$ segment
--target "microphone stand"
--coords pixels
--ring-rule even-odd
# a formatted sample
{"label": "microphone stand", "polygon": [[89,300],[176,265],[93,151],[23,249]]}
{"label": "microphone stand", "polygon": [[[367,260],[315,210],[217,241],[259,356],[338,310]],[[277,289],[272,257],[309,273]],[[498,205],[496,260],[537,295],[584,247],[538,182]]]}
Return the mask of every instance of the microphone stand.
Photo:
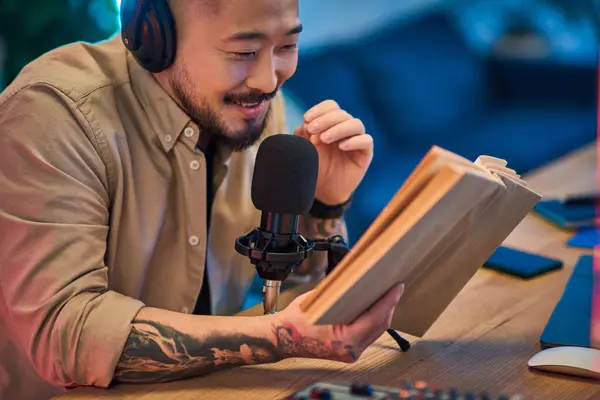
{"label": "microphone stand", "polygon": [[279,300],[281,281],[266,279],[265,278],[263,288],[263,306],[265,315],[269,314],[273,314],[277,313]]}
{"label": "microphone stand", "polygon": [[[265,314],[273,314],[277,312],[281,283],[297,265],[307,258],[308,254],[314,251],[327,251],[327,266],[326,275],[330,274],[350,250],[344,238],[338,235],[325,239],[308,240],[299,234],[277,234],[254,228],[250,233],[237,239],[235,244],[235,248],[237,252],[249,258],[251,262],[255,266],[260,277],[264,279],[263,294],[263,305]],[[295,245],[297,252],[273,253],[266,251],[272,241],[286,240]],[[397,333],[393,328],[386,331],[396,342],[404,353],[410,348],[410,342]],[[255,245],[264,244],[260,248]]]}

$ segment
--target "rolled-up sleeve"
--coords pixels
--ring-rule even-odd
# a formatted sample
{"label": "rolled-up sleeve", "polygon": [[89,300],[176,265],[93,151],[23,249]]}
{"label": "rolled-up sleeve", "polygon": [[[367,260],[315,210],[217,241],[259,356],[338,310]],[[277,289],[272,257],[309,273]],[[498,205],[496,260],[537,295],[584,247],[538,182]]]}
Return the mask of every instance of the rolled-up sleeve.
{"label": "rolled-up sleeve", "polygon": [[0,290],[9,314],[7,320],[12,335],[26,353],[39,375],[51,384],[63,386],[86,385],[104,387],[109,385],[131,327],[132,320],[144,303],[108,289],[108,269],[104,260],[107,247],[110,200],[105,163],[100,156],[101,143],[75,105],[67,96],[45,85],[33,85],[14,94],[0,106]]}

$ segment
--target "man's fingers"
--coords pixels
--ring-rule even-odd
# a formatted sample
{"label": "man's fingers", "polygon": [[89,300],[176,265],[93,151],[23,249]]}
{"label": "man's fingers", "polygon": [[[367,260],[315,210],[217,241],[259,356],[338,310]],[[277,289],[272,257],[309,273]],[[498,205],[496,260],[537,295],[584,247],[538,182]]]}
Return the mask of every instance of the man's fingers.
{"label": "man's fingers", "polygon": [[352,119],[352,116],[345,111],[340,109],[335,109],[319,116],[313,119],[312,119],[310,123],[306,124],[306,129],[309,134],[319,134],[341,123]]}
{"label": "man's fingers", "polygon": [[359,348],[365,350],[383,335],[384,335],[387,328],[383,329],[383,328],[379,329],[373,329],[373,333],[372,331],[369,336],[362,339],[358,345]]}
{"label": "man's fingers", "polygon": [[404,291],[404,284],[400,283],[391,288],[388,292],[369,309],[365,312],[355,321],[349,326],[349,330],[359,337],[363,337],[372,331],[376,327],[381,327],[385,325],[389,318],[390,312],[393,312]]}
{"label": "man's fingers", "polygon": [[316,105],[307,111],[304,116],[305,123],[309,123],[324,114],[337,109],[340,109],[339,105],[333,100],[326,100]]}
{"label": "man's fingers", "polygon": [[398,284],[391,289],[376,303],[352,324],[350,328],[350,333],[357,338],[357,345],[361,350],[367,347],[380,337],[389,326],[391,322],[395,308],[404,290],[404,284]]}
{"label": "man's fingers", "polygon": [[390,326],[393,319],[394,312],[396,307],[394,307],[389,310],[387,315],[384,319],[379,326],[372,326],[371,331],[368,335],[362,338],[358,344],[359,348],[363,349],[366,348],[374,342],[385,333],[385,332]]}
{"label": "man's fingers", "polygon": [[365,131],[363,123],[359,119],[353,118],[342,122],[330,128],[319,135],[321,141],[328,144],[336,142],[350,137],[363,135]]}
{"label": "man's fingers", "polygon": [[344,151],[355,151],[368,150],[373,147],[373,140],[372,136],[367,134],[362,134],[364,135],[359,135],[348,138],[340,142],[338,145],[339,148]]}

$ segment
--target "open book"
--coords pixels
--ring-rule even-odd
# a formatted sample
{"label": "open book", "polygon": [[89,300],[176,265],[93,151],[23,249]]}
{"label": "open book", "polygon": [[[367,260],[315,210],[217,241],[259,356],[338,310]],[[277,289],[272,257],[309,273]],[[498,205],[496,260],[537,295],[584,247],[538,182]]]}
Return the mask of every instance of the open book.
{"label": "open book", "polygon": [[480,267],[540,200],[541,196],[529,188],[514,170],[507,168],[506,161],[488,156],[481,156],[474,162],[439,147],[435,146],[430,149],[392,199],[342,261],[317,286],[314,292],[303,301],[301,308],[314,324],[349,324],[387,292],[396,283],[405,282],[405,291],[393,317],[392,328],[416,336],[422,337]]}

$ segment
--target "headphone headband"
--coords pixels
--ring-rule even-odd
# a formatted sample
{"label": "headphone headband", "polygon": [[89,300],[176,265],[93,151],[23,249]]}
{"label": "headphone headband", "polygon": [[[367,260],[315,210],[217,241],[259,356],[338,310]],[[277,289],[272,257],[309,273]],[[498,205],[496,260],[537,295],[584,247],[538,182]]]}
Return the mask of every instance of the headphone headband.
{"label": "headphone headband", "polygon": [[168,0],[122,0],[120,9],[121,35],[124,44],[141,66],[151,72],[156,73],[163,71],[172,65],[176,51],[176,32],[174,20],[168,4]]}

